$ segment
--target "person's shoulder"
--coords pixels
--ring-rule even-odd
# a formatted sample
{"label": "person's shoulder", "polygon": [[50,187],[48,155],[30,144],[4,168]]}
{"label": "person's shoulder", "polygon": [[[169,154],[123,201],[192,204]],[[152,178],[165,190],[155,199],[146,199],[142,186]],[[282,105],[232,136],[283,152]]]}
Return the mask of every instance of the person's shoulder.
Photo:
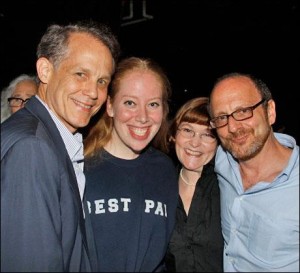
{"label": "person's shoulder", "polygon": [[151,146],[146,150],[146,153],[152,157],[157,157],[155,158],[160,159],[166,161],[171,161],[172,163],[171,157],[169,156],[165,153],[158,149]]}
{"label": "person's shoulder", "polygon": [[280,143],[281,144],[285,146],[290,148],[294,148],[298,146],[299,147],[296,142],[296,139],[292,136],[287,134],[275,132],[274,135],[275,137]]}
{"label": "person's shoulder", "polygon": [[6,120],[2,123],[1,124],[1,137],[5,137],[7,135],[21,135],[24,137],[27,135],[33,135],[38,125],[38,119],[30,113],[24,109],[19,110],[19,111],[12,115]]}
{"label": "person's shoulder", "polygon": [[43,130],[41,125],[41,121],[35,116],[24,108],[18,111],[12,115],[6,120],[1,124],[1,152],[5,152],[13,146],[19,143],[20,146],[31,143],[49,143],[48,139],[49,137]]}
{"label": "person's shoulder", "polygon": [[219,163],[221,161],[226,159],[227,157],[228,152],[225,150],[221,144],[219,144],[217,148],[217,150],[215,156],[215,164]]}
{"label": "person's shoulder", "polygon": [[50,159],[50,153],[49,151],[53,150],[51,142],[47,141],[42,137],[38,133],[36,128],[38,123],[33,118],[32,123],[19,123],[13,124],[14,119],[9,119],[5,124],[1,125],[1,160],[8,155],[8,151],[13,151],[13,153],[9,153],[11,157],[12,156],[18,157],[20,155],[26,154],[27,156],[31,156],[28,154],[34,154],[38,155],[44,151]]}
{"label": "person's shoulder", "polygon": [[173,161],[170,156],[169,156],[163,152],[151,146],[145,152],[144,156],[143,161],[148,161],[146,162],[148,163],[144,162],[149,165],[150,164],[157,166],[160,166],[160,168],[168,170],[176,170],[175,165]]}
{"label": "person's shoulder", "polygon": [[105,164],[105,163],[110,161],[110,159],[112,156],[103,149],[101,149],[97,151],[92,155],[90,156],[85,156],[84,160],[85,164],[85,171],[87,171],[89,172],[96,168],[98,168],[100,164],[101,165]]}

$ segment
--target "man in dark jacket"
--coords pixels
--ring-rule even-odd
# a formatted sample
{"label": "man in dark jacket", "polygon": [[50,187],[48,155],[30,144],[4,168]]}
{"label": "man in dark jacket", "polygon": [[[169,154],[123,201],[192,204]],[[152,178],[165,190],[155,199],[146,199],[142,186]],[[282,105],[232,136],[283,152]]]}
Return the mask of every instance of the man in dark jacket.
{"label": "man in dark jacket", "polygon": [[94,266],[89,255],[85,226],[82,202],[85,185],[85,177],[83,171],[83,154],[82,135],[76,130],[87,125],[92,116],[96,114],[106,99],[107,91],[119,52],[119,44],[107,26],[102,25],[78,23],[65,26],[53,25],[49,27],[38,45],[36,69],[40,82],[38,92],[23,108],[1,124],[1,271],[75,272],[92,270]]}

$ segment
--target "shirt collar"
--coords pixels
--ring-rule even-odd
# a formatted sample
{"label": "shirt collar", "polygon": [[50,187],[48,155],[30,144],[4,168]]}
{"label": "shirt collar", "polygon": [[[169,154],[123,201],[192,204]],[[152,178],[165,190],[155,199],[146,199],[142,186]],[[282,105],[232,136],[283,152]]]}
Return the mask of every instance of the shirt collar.
{"label": "shirt collar", "polygon": [[63,140],[69,156],[72,162],[84,161],[82,160],[84,159],[83,152],[83,141],[82,134],[78,132],[74,134],[71,133],[67,128],[57,117],[48,106],[47,104],[40,99],[38,95],[35,96],[39,99],[39,100],[45,107],[46,108],[57,127]]}

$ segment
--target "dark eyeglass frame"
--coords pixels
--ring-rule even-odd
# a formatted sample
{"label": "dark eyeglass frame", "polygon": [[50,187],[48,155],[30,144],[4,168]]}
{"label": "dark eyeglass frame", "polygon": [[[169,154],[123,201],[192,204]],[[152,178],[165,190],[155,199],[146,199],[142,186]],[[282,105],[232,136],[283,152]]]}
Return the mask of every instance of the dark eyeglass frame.
{"label": "dark eyeglass frame", "polygon": [[[260,105],[267,101],[264,97],[263,99],[254,105],[249,107],[239,109],[231,113],[232,114],[223,115],[213,118],[210,120],[210,124],[213,129],[220,128],[225,126],[229,123],[228,122],[230,116],[233,117],[234,120],[239,121],[245,120],[250,118],[253,117],[253,110],[257,108]],[[237,115],[245,113],[246,117],[243,117],[241,118]],[[216,122],[220,122],[222,124],[218,126],[216,123]]]}
{"label": "dark eyeglass frame", "polygon": [[[11,97],[7,99],[8,101],[9,106],[12,107],[18,107],[22,106],[26,103],[28,102],[31,97],[24,100],[25,99],[15,97]],[[19,103],[16,103],[20,105],[12,105],[12,101],[14,100]]]}

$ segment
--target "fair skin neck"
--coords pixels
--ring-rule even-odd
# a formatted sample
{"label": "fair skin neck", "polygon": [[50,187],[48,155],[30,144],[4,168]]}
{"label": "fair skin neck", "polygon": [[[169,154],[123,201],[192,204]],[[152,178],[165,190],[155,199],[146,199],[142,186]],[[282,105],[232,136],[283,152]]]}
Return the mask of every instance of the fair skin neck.
{"label": "fair skin neck", "polygon": [[[273,100],[269,100],[266,105],[261,105],[253,110],[253,117],[242,121],[236,121],[233,117],[229,117],[228,124],[223,127],[217,129],[217,132],[224,148],[230,152],[239,162],[240,171],[244,189],[247,190],[256,184],[261,181],[268,182],[272,182],[277,175],[284,169],[287,164],[292,151],[278,142],[274,135],[271,127],[274,123],[276,118],[275,103]],[[211,95],[211,106],[212,116],[215,117],[226,114],[230,114],[238,109],[244,108],[253,105],[261,100],[261,96],[251,81],[245,77],[238,77],[224,80],[215,87]],[[266,113],[264,107],[267,107]]]}

